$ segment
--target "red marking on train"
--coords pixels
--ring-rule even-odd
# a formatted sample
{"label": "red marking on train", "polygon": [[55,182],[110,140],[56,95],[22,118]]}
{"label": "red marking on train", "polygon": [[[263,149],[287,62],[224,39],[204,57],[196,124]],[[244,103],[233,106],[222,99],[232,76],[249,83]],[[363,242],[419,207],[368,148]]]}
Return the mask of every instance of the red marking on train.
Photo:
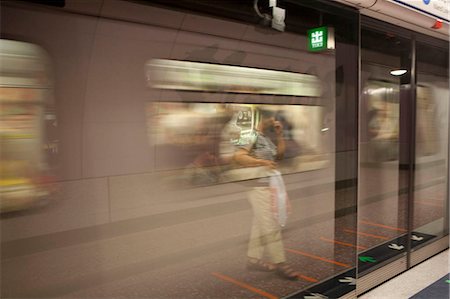
{"label": "red marking on train", "polygon": [[332,260],[327,259],[322,257],[313,255],[308,253],[297,250],[291,249],[286,249],[286,251],[297,254],[309,257],[315,259],[330,263],[344,267],[349,268],[350,266],[350,265],[339,262]]}
{"label": "red marking on train", "polygon": [[359,222],[367,225],[379,227],[388,229],[397,231],[406,232],[407,230],[402,228],[389,226],[387,225],[365,221],[361,220]]}
{"label": "red marking on train", "polygon": [[356,234],[369,237],[380,239],[386,240],[390,240],[389,239],[388,237],[372,234],[361,232],[357,232],[352,230],[346,229],[343,230],[343,231]]}
{"label": "red marking on train", "polygon": [[320,237],[321,240],[327,242],[335,243],[336,244],[359,249],[366,249],[368,248],[364,246],[360,246],[349,243],[339,241],[332,239],[327,239],[323,237]]}
{"label": "red marking on train", "polygon": [[250,285],[239,281],[235,279],[217,272],[212,272],[211,274],[216,277],[220,279],[234,284],[258,294],[267,298],[272,299],[278,299],[278,297],[274,295],[257,288],[254,287]]}

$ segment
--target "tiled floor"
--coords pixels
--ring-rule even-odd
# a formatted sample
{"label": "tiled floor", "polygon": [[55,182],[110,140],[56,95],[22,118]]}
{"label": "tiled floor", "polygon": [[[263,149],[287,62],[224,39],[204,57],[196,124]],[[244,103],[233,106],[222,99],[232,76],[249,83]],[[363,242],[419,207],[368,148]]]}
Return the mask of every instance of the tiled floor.
{"label": "tiled floor", "polygon": [[449,272],[449,250],[447,250],[420,264],[408,271],[394,278],[380,286],[358,297],[362,299],[405,299],[409,298],[436,281]]}

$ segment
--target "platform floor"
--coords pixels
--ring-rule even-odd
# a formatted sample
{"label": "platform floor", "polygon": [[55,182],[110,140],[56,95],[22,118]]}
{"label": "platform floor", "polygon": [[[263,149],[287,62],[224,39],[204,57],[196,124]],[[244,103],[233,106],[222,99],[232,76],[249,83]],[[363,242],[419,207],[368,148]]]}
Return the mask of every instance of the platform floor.
{"label": "platform floor", "polygon": [[[358,298],[365,299],[379,299],[381,298],[386,299],[408,299],[429,286],[441,278],[449,272],[449,250],[447,250],[418,265],[406,272],[398,276],[362,295]],[[442,299],[440,298],[429,298],[432,299]]]}

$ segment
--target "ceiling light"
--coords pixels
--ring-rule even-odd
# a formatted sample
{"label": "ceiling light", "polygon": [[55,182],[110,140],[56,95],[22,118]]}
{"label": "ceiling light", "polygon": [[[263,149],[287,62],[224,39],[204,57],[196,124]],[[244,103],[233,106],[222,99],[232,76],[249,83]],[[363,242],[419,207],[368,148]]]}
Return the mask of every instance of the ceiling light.
{"label": "ceiling light", "polygon": [[405,74],[406,72],[407,74],[407,70],[401,69],[397,70],[392,70],[390,73],[391,75],[396,76],[400,76]]}

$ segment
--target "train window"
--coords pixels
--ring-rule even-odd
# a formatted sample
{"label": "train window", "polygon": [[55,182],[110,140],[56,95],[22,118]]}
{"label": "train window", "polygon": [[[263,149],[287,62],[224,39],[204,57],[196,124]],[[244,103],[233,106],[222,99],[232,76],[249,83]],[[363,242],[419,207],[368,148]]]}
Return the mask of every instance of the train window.
{"label": "train window", "polygon": [[[327,128],[322,128],[323,108],[319,106],[243,104],[195,103],[158,102],[149,105],[148,115],[153,118],[148,122],[149,129],[152,133],[150,143],[155,145],[155,153],[156,169],[161,170],[179,170],[169,174],[176,186],[182,185],[187,186],[219,183],[252,179],[264,175],[261,169],[245,168],[234,163],[233,156],[235,150],[255,142],[255,134],[261,115],[261,111],[271,111],[274,120],[281,123],[286,147],[283,159],[278,162],[280,171],[286,174],[323,168],[328,166],[329,154],[324,146],[327,136]],[[273,127],[265,134],[276,144],[276,136]]]}

